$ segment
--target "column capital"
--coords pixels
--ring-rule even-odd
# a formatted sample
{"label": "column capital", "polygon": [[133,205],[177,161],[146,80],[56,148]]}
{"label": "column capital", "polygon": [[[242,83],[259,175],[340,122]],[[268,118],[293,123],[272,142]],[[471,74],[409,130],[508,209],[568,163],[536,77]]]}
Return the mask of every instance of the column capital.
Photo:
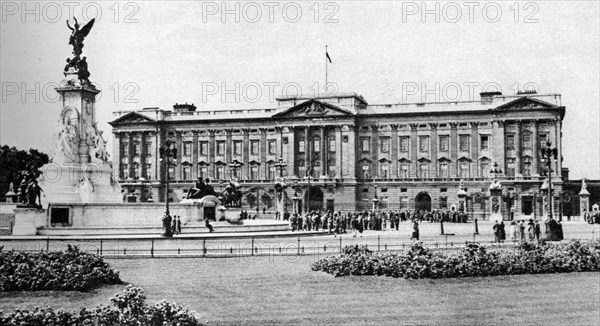
{"label": "column capital", "polygon": [[371,125],[370,124],[371,130],[372,131],[378,131],[378,129],[382,126],[375,124]]}
{"label": "column capital", "polygon": [[216,132],[216,129],[208,129],[209,136],[214,136]]}
{"label": "column capital", "polygon": [[479,126],[480,122],[476,121],[472,122],[470,122],[471,127],[475,129]]}
{"label": "column capital", "polygon": [[399,124],[390,124],[390,127],[392,131],[397,131],[399,126]]}
{"label": "column capital", "polygon": [[503,126],[504,128],[506,124],[506,120],[494,120],[493,122],[496,126],[502,128]]}
{"label": "column capital", "polygon": [[438,125],[438,123],[429,123],[430,128],[433,129],[437,129]]}
{"label": "column capital", "polygon": [[456,129],[457,128],[459,123],[457,122],[449,122],[449,124],[452,129]]}
{"label": "column capital", "polygon": [[419,124],[417,123],[410,123],[409,125],[411,129],[411,130],[415,130],[418,129]]}

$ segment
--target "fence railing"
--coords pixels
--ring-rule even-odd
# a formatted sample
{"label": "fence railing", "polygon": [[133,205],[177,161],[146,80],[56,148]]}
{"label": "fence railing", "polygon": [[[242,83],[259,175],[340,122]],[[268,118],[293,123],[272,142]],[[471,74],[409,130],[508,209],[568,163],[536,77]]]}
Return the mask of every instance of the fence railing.
{"label": "fence railing", "polygon": [[[98,254],[106,258],[145,258],[208,257],[213,258],[228,257],[265,256],[290,256],[339,254],[346,246],[365,246],[372,251],[393,251],[405,255],[410,248],[412,241],[402,241],[397,237],[386,237],[356,238],[348,235],[331,239],[289,238],[281,239],[254,237],[250,238],[226,239],[179,239],[175,238],[165,239],[137,239],[128,240],[103,238],[80,240],[42,238],[38,240],[0,240],[0,246],[5,250],[12,250],[24,252],[38,252],[61,251],[66,250],[69,245],[76,246],[82,251]],[[440,241],[423,241],[424,245],[433,251],[448,254],[457,254],[470,240],[455,240],[447,236]],[[479,241],[475,237],[474,241],[486,245],[491,250],[515,250],[520,240],[510,240],[499,243],[492,241]]]}

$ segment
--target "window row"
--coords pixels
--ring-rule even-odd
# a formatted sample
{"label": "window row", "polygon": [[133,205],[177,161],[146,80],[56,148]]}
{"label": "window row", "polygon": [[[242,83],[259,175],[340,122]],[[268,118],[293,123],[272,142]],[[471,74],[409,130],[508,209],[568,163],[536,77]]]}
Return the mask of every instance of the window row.
{"label": "window row", "polygon": [[[470,162],[466,161],[462,161],[457,164],[452,164],[448,162],[440,162],[435,164],[427,162],[412,164],[414,163],[400,163],[398,166],[398,179],[421,178],[471,178],[475,177],[486,178],[490,178],[490,163],[487,161],[479,163],[478,171],[470,171],[474,168]],[[385,179],[396,178],[390,175],[390,167],[391,163],[387,162],[379,162],[377,165],[378,171],[374,174],[371,170],[373,166],[369,163],[361,163],[361,177],[364,179],[373,179],[371,178]],[[455,172],[451,173],[451,165],[455,165],[452,168]]]}
{"label": "window row", "polygon": [[[471,135],[458,135],[458,150],[462,152],[469,152],[471,148]],[[450,152],[450,135],[439,135],[437,140],[438,152]],[[404,153],[410,152],[411,140],[411,136],[399,136],[398,147],[399,152]],[[429,152],[430,148],[430,136],[418,136],[417,149],[420,152]],[[379,152],[384,153],[390,153],[391,143],[390,137],[379,137],[378,148]],[[479,135],[479,149],[483,151],[489,150],[491,136],[487,135]],[[371,137],[361,137],[360,150],[363,152],[371,152]]]}
{"label": "window row", "polygon": [[[121,156],[125,157],[130,155],[130,154],[134,156],[140,156],[142,155],[141,150],[143,145],[139,142],[135,142],[131,143],[131,149],[130,147],[130,143],[128,142],[122,142],[121,145]],[[145,143],[144,154],[146,156],[151,156],[152,154],[152,149],[153,144],[151,142],[147,142]]]}
{"label": "window row", "polygon": [[[321,142],[319,137],[315,137],[311,139],[310,138],[311,144],[310,143],[311,148],[311,152],[316,153],[322,152],[321,151]],[[335,138],[328,138],[326,141],[328,146],[326,150],[327,150],[331,153],[335,152],[336,150],[336,142]],[[306,152],[306,142],[304,139],[300,139],[299,141],[298,139],[298,153],[302,154]]]}
{"label": "window row", "polygon": [[[243,155],[245,146],[243,140],[233,140],[231,144],[231,149],[232,155],[239,156]],[[249,141],[248,149],[250,155],[261,155],[261,141],[253,139]],[[217,140],[215,143],[214,154],[218,156],[222,156],[226,155],[227,147],[226,149],[227,142],[224,140]],[[277,155],[277,140],[273,139],[268,139],[266,146],[266,153],[269,155]],[[199,141],[198,148],[198,152],[200,156],[210,156],[209,145],[209,141]],[[190,141],[184,141],[182,144],[182,156],[192,156],[193,152],[193,143]]]}
{"label": "window row", "polygon": [[[521,141],[520,141],[522,149],[532,149],[533,147],[532,141],[533,133],[527,131],[522,133]],[[516,134],[507,134],[506,137],[505,146],[507,150],[514,150],[516,147]],[[538,146],[543,149],[546,145],[546,142],[550,139],[547,133],[538,134]]]}

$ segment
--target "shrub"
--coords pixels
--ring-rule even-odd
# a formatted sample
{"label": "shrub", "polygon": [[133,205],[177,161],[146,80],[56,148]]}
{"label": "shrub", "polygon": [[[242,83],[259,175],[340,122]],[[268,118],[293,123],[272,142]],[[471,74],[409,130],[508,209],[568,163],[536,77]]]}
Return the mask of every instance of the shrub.
{"label": "shrub", "polygon": [[433,253],[420,242],[414,243],[405,256],[391,252],[372,252],[366,249],[354,248],[347,248],[341,255],[328,257],[314,263],[311,268],[315,271],[324,271],[335,276],[356,275],[383,275],[395,277],[414,278],[439,278],[525,274],[594,271],[600,271],[600,240],[585,242],[575,240],[569,242],[549,244],[545,243],[535,244],[523,242],[518,245],[514,251],[494,251],[490,252],[483,246],[478,243],[468,243],[459,254],[447,256],[437,253]]}
{"label": "shrub", "polygon": [[94,288],[104,284],[122,284],[118,272],[112,269],[101,257],[94,254],[82,252],[75,246],[68,245],[68,249],[63,252],[27,253],[15,251],[4,252],[0,250],[0,292],[7,291],[73,290],[82,291]]}
{"label": "shrub", "polygon": [[11,313],[5,314],[0,311],[0,325],[12,326],[21,325],[48,325],[65,326],[78,325],[127,326],[132,325],[165,326],[194,326],[201,325],[196,313],[170,302],[162,301],[153,306],[146,305],[143,290],[129,285],[125,290],[117,294],[111,299],[113,306],[101,305],[92,310],[83,309],[78,312],[55,310],[51,308],[41,308],[37,307],[32,310],[18,309]]}

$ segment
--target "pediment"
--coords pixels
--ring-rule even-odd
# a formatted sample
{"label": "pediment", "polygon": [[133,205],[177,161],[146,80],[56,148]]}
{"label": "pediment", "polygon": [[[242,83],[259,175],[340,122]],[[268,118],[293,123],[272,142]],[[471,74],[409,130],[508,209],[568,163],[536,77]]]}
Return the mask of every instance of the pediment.
{"label": "pediment", "polygon": [[131,112],[129,113],[124,115],[108,123],[111,125],[128,124],[147,123],[151,122],[155,122],[155,120],[136,112]]}
{"label": "pediment", "polygon": [[331,104],[320,101],[318,100],[312,99],[301,103],[281,112],[274,115],[273,117],[277,117],[294,118],[303,117],[301,118],[319,117],[328,116],[326,117],[337,116],[349,116],[353,114],[346,110]]}
{"label": "pediment", "polygon": [[515,100],[504,104],[493,109],[496,110],[520,110],[535,109],[539,109],[558,108],[558,106],[552,104],[535,98],[527,97],[522,97]]}

